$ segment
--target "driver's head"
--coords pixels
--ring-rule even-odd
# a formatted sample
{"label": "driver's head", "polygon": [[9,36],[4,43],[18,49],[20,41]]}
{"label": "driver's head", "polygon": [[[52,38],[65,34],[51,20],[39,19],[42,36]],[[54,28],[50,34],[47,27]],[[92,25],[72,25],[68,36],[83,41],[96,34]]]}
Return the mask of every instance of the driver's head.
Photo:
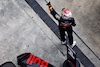
{"label": "driver's head", "polygon": [[63,19],[68,19],[72,17],[72,14],[70,10],[68,9],[63,8],[62,10],[62,14],[61,12],[62,16]]}

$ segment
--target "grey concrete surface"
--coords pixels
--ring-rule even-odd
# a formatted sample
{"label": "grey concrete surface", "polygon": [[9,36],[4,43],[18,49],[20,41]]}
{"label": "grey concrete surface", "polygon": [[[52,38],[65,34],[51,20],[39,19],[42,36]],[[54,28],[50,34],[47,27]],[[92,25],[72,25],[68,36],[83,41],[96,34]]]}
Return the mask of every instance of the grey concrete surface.
{"label": "grey concrete surface", "polygon": [[[21,54],[26,52],[30,52],[35,55],[49,62],[57,67],[61,67],[61,66],[63,62],[66,58],[61,54],[57,47],[58,45],[60,48],[61,44],[60,41],[54,34],[45,24],[39,17],[30,7],[24,0],[0,0],[0,64],[1,64],[7,61],[13,61],[16,65],[17,67],[17,62],[16,57]],[[100,59],[100,44],[99,46],[100,40],[100,35],[99,37],[100,29],[99,25],[100,18],[99,20],[100,14],[100,9],[99,11],[100,1],[98,0],[77,0],[50,0],[50,1],[57,12],[60,14],[61,10],[63,7],[68,8],[72,11],[73,15],[75,18],[77,26],[74,29],[78,34],[87,44],[96,54]],[[98,60],[95,56],[80,40],[74,35],[74,39],[77,41],[77,45],[90,60],[94,63],[96,67],[99,67],[100,65],[100,60]],[[52,17],[49,12],[48,8],[44,0],[36,0],[48,14]],[[53,18],[55,20],[56,24],[58,22]]]}
{"label": "grey concrete surface", "polygon": [[[67,8],[71,10],[74,17],[76,21],[77,26],[73,29],[78,33],[78,35],[82,37],[83,40],[87,43],[90,48],[91,45],[91,49],[94,48],[93,51],[100,57],[99,53],[100,54],[99,50],[100,46],[99,43],[100,39],[99,34],[100,36],[99,32],[100,34],[99,20],[100,22],[100,12],[99,7],[100,1],[98,0],[83,0],[85,1],[81,0],[82,1],[76,0],[64,0],[60,1],[56,0],[52,0],[50,1],[55,10],[60,14],[61,14],[61,9],[63,8]],[[37,3],[41,3],[40,4],[51,17],[52,17],[50,14],[48,9],[45,5],[45,4],[44,0],[35,0],[39,2]],[[48,1],[50,0],[46,0]]]}
{"label": "grey concrete surface", "polygon": [[[100,47],[99,42],[100,44],[100,39],[99,34],[100,36],[99,32],[100,34],[100,29],[99,24],[100,26],[99,22],[100,20],[99,16],[100,18],[100,12],[99,8],[100,10],[99,6],[100,2],[99,0],[83,0],[85,1],[81,0],[82,1],[78,0],[60,0],[62,1],[54,0],[48,0],[46,1],[50,1],[54,9],[60,14],[61,14],[61,9],[63,8],[67,8],[71,10],[74,18],[75,18],[77,26],[74,28],[74,30],[83,40],[87,45],[86,47],[79,39],[75,34],[74,36],[74,40],[78,41],[77,42],[77,45],[90,60],[94,63],[96,67],[99,67],[100,65]],[[54,20],[55,20],[56,23],[58,24],[56,20],[52,17],[49,12],[48,7],[45,6],[45,4],[46,4],[44,0],[36,0],[42,7],[52,18]],[[99,58],[99,59],[92,53],[94,52]],[[93,52],[90,51],[92,50]]]}
{"label": "grey concrete surface", "polygon": [[[26,52],[30,52],[35,55],[54,65],[58,67],[61,67],[62,64],[66,58],[64,57],[63,56],[60,52],[56,47],[55,44],[58,44],[59,46],[60,41],[54,34],[44,23],[35,13],[28,5],[24,0],[23,1],[17,0],[18,1],[14,0],[1,0],[0,3],[1,4],[0,9],[1,7],[0,12],[0,19],[1,17],[0,24],[0,52],[1,50],[0,55],[0,64],[1,64],[7,61],[12,61],[17,67],[17,59],[16,59],[18,55],[19,55]],[[28,15],[28,14],[24,9],[25,9],[30,13],[31,13],[32,17]],[[55,41],[53,43],[51,40],[51,39]],[[24,7],[25,8],[23,9],[22,7]]]}

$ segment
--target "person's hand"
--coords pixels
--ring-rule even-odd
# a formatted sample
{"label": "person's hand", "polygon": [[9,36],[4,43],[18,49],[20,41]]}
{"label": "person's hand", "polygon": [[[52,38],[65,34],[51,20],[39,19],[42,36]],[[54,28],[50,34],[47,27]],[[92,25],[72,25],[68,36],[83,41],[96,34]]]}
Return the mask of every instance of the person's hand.
{"label": "person's hand", "polygon": [[47,5],[51,5],[50,1],[49,3],[48,1]]}
{"label": "person's hand", "polygon": [[76,26],[76,24],[71,25],[74,26]]}

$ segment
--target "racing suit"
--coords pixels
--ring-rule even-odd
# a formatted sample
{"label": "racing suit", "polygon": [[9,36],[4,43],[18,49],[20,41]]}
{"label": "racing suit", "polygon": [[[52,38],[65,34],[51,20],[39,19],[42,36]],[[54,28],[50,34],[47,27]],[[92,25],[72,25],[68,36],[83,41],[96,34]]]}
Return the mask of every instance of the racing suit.
{"label": "racing suit", "polygon": [[52,7],[50,3],[50,2],[46,5],[48,5],[50,12],[57,21],[58,19],[59,25],[60,26],[58,26],[60,31],[61,41],[65,41],[66,40],[65,37],[65,31],[67,31],[68,36],[69,40],[69,44],[72,45],[73,43],[73,37],[72,33],[73,29],[72,31],[72,26],[76,26],[74,18],[72,17],[67,20],[63,19]]}

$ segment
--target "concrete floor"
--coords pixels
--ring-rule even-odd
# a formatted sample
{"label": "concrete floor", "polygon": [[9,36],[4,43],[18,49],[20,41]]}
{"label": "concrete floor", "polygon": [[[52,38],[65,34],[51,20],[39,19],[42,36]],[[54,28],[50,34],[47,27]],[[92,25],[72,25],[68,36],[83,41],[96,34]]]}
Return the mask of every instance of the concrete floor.
{"label": "concrete floor", "polygon": [[[1,50],[0,59],[0,64],[1,64],[7,61],[12,61],[17,66],[17,56],[21,54],[26,52],[30,52],[35,55],[48,62],[58,67],[61,67],[62,64],[66,58],[62,55],[55,45],[56,44],[60,45],[60,41],[54,34],[46,25],[39,17],[39,16],[35,14],[35,13],[28,5],[24,0],[23,1],[17,0],[18,1],[12,0],[4,0],[0,1],[1,6],[0,13],[0,19],[1,17],[0,24],[0,52]],[[25,10],[25,9],[30,12],[27,13]],[[29,13],[33,16],[31,16],[28,14]],[[25,6],[24,7],[24,8],[21,7]],[[20,4],[21,3],[23,4]]]}
{"label": "concrete floor", "polygon": [[[24,0],[0,0],[0,52],[0,64],[1,64],[7,61],[12,61],[17,67],[17,62],[16,57],[21,54],[26,52],[30,52],[35,55],[39,57],[56,66],[57,67],[61,67],[62,64],[66,58],[64,57],[58,49],[57,46],[61,46],[60,40],[54,35],[54,34],[39,17]],[[100,26],[99,28],[100,22],[100,9],[99,11],[100,5],[100,1],[98,0],[60,0],[61,1],[55,0],[51,0],[52,5],[59,14],[60,14],[61,10],[63,7],[68,8],[71,10],[76,21],[77,26],[74,29],[77,33],[85,42],[95,53],[100,59],[100,35]],[[100,60],[84,45],[74,34],[74,38],[77,42],[77,45],[89,59],[93,62],[96,67],[99,67],[100,65]],[[48,14],[52,17],[49,12],[48,8],[44,0],[36,0]],[[56,23],[58,22],[54,19],[54,20]]]}

